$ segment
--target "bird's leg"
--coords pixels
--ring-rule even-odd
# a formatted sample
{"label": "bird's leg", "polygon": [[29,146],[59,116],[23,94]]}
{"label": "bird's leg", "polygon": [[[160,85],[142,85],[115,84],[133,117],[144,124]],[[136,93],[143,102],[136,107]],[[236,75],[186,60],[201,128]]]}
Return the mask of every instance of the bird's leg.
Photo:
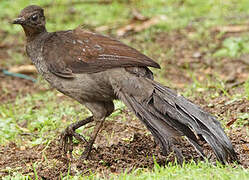
{"label": "bird's leg", "polygon": [[88,159],[89,156],[92,149],[93,144],[97,136],[97,135],[102,127],[104,122],[105,118],[102,119],[98,121],[96,121],[96,125],[93,132],[91,137],[84,151],[81,156],[81,159]]}
{"label": "bird's leg", "polygon": [[78,141],[83,142],[87,142],[85,138],[81,135],[75,132],[75,130],[82,126],[86,125],[88,123],[92,122],[94,120],[93,116],[91,116],[83,120],[73,123],[66,128],[65,131],[62,132],[61,137],[61,145],[64,151],[64,153],[65,153],[69,152],[71,156],[72,155],[73,147],[73,143],[72,141],[74,136]]}
{"label": "bird's leg", "polygon": [[92,112],[94,119],[94,120],[96,123],[96,125],[88,143],[84,151],[81,156],[81,159],[87,159],[89,156],[92,149],[93,144],[100,130],[103,125],[105,118],[109,116],[113,111],[114,109],[114,105],[112,101],[108,102],[91,102],[85,103],[86,107]]}

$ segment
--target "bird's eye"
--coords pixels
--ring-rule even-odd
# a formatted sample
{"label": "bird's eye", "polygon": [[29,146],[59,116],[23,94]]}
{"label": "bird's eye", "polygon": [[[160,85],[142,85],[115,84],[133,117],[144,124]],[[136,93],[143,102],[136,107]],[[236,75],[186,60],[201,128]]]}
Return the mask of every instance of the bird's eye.
{"label": "bird's eye", "polygon": [[36,21],[38,19],[38,15],[36,14],[31,17],[32,21]]}

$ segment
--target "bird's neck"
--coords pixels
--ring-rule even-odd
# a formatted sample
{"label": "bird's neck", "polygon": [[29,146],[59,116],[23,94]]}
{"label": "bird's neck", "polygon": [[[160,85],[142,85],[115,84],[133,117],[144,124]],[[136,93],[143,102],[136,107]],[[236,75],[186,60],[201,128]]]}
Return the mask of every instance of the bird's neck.
{"label": "bird's neck", "polygon": [[28,42],[30,42],[34,40],[34,39],[42,34],[47,33],[47,31],[45,27],[45,26],[40,27],[35,29],[27,26],[23,26],[24,31],[26,35],[27,41]]}

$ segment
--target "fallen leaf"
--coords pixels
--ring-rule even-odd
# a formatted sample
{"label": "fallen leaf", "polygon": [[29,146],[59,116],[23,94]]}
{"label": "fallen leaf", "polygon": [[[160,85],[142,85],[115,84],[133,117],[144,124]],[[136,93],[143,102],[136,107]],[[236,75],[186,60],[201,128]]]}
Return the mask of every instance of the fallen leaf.
{"label": "fallen leaf", "polygon": [[146,17],[140,13],[137,9],[133,8],[132,10],[133,20],[141,21],[145,21],[149,19],[150,18]]}
{"label": "fallen leaf", "polygon": [[22,151],[26,150],[26,147],[24,146],[20,146],[20,150]]}
{"label": "fallen leaf", "polygon": [[96,28],[95,27],[95,31],[100,32],[106,31],[110,29],[110,27],[105,25],[104,26],[100,26]]}
{"label": "fallen leaf", "polygon": [[63,97],[64,95],[64,94],[59,92],[55,95],[58,97]]}
{"label": "fallen leaf", "polygon": [[242,144],[242,147],[244,151],[249,151],[249,144]]}
{"label": "fallen leaf", "polygon": [[199,58],[203,55],[199,52],[196,52],[191,56],[194,58]]}
{"label": "fallen leaf", "polygon": [[21,65],[23,66],[13,67],[8,70],[8,71],[12,73],[16,73],[27,74],[32,74],[37,73],[37,71],[34,65]]}
{"label": "fallen leaf", "polygon": [[249,30],[249,26],[247,25],[229,25],[227,26],[219,26],[214,28],[214,31],[217,31],[227,33],[231,33],[244,32]]}
{"label": "fallen leaf", "polygon": [[29,129],[28,129],[24,127],[22,127],[18,125],[16,125],[21,131],[26,132],[30,132]]}
{"label": "fallen leaf", "polygon": [[6,44],[0,43],[0,48],[7,48],[9,46]]}
{"label": "fallen leaf", "polygon": [[117,35],[119,36],[123,36],[128,32],[132,31],[135,32],[139,32],[149,28],[150,27],[159,23],[160,21],[165,20],[166,20],[166,16],[161,15],[163,16],[156,16],[152,18],[142,22],[133,22],[125,26],[118,29],[117,31]]}

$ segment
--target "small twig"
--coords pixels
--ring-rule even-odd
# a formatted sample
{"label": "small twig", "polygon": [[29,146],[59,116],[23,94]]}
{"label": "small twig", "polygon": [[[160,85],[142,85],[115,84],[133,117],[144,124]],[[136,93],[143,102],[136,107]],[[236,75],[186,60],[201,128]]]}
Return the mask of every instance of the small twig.
{"label": "small twig", "polygon": [[245,83],[245,81],[240,81],[242,82],[236,82],[231,84],[226,87],[226,90],[229,90],[230,88],[234,88],[239,86]]}
{"label": "small twig", "polygon": [[20,133],[21,136],[32,136],[38,138],[39,136],[37,134],[29,133]]}
{"label": "small twig", "polygon": [[228,127],[229,127],[237,121],[237,118],[235,118],[231,120],[225,125]]}

